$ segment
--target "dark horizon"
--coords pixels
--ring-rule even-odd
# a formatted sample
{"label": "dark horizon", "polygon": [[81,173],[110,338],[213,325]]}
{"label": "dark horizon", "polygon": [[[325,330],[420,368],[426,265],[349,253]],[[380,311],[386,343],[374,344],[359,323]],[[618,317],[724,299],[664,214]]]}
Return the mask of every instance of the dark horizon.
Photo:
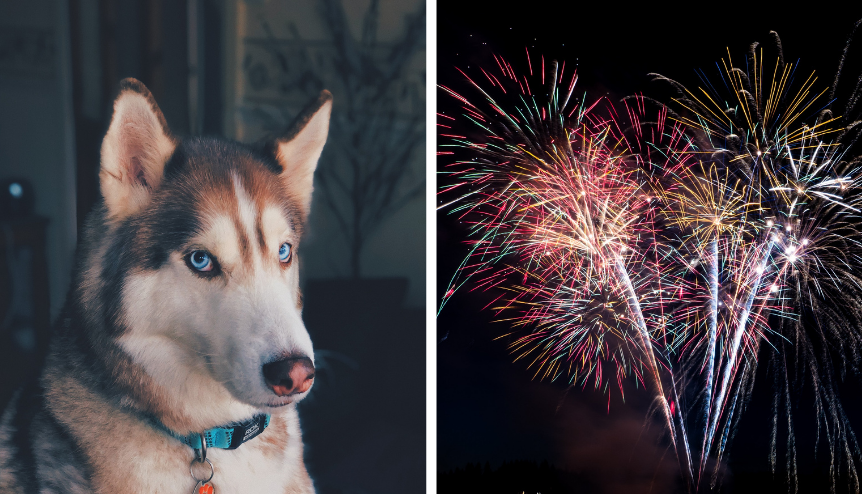
{"label": "dark horizon", "polygon": [[[607,391],[569,387],[563,382],[533,381],[531,372],[507,352],[505,339],[496,339],[508,331],[506,323],[493,323],[494,313],[482,310],[498,293],[468,290],[458,291],[437,317],[438,391],[438,476],[472,464],[487,465],[493,470],[510,461],[546,462],[562,470],[585,474],[583,480],[598,489],[585,492],[669,492],[680,488],[676,456],[668,446],[660,424],[650,418],[650,396],[627,381],[624,401],[613,383]],[[656,72],[696,88],[700,82],[695,69],[717,78],[716,62],[725,57],[741,60],[755,40],[768,47],[770,30],[778,31],[787,61],[797,61],[803,73],[817,72],[817,87],[827,88],[832,82],[846,39],[862,14],[862,6],[849,11],[769,9],[759,6],[742,9],[717,9],[706,16],[669,8],[659,11],[643,6],[607,13],[608,4],[547,8],[552,2],[532,2],[528,8],[507,9],[441,0],[438,4],[438,82],[472,98],[476,96],[456,67],[473,76],[494,62],[491,53],[503,56],[518,69],[526,69],[526,47],[535,64],[539,57],[578,65],[578,90],[593,99],[606,94],[613,101],[634,93],[654,94],[661,90],[646,74]],[[754,392],[730,449],[721,492],[786,492],[783,456],[779,453],[774,477],[768,459],[772,380],[763,364],[758,370]],[[810,403],[802,399],[795,412],[800,489],[828,488],[828,454],[821,440],[815,457],[816,425]],[[454,214],[438,211],[438,302],[465,253],[466,230]],[[839,388],[850,421],[857,431],[862,431],[862,399],[853,396],[861,381],[850,376]],[[862,64],[862,40],[858,40],[848,55],[844,87],[858,78]],[[438,94],[438,112],[458,117],[460,105],[442,90]],[[439,156],[438,169],[452,158]]]}

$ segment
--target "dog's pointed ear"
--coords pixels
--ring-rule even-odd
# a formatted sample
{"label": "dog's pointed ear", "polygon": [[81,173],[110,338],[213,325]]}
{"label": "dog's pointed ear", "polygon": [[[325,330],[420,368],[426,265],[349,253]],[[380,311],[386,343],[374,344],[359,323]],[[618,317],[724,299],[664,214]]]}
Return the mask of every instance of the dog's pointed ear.
{"label": "dog's pointed ear", "polygon": [[276,139],[274,149],[276,158],[282,169],[281,175],[290,196],[299,203],[303,218],[307,217],[310,208],[313,185],[313,175],[328,135],[329,124],[332,105],[332,96],[329,91],[323,90],[318,98],[304,110],[300,114],[285,135]]}
{"label": "dog's pointed ear", "polygon": [[100,185],[109,216],[114,219],[122,219],[138,211],[147,204],[153,191],[161,184],[165,164],[175,149],[177,143],[171,136],[163,115],[148,89],[140,82],[131,77],[120,82],[120,91],[115,101],[112,119],[101,148]]}

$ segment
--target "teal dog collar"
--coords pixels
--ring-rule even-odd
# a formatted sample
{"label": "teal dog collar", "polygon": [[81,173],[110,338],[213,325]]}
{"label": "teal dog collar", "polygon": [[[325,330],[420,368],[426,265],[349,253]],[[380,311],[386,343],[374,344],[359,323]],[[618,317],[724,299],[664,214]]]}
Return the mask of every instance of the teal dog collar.
{"label": "teal dog collar", "polygon": [[244,422],[205,430],[202,434],[196,433],[183,436],[175,433],[166,427],[162,426],[170,435],[185,444],[196,450],[201,450],[201,435],[206,440],[206,448],[216,448],[232,450],[260,434],[269,425],[271,417],[268,413],[255,416]]}

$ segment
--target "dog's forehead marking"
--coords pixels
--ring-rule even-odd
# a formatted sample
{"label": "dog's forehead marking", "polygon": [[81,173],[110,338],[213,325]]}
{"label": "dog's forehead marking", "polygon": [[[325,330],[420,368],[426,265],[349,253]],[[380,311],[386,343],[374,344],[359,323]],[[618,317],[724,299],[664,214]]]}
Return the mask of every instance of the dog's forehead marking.
{"label": "dog's forehead marking", "polygon": [[252,272],[262,268],[278,266],[277,256],[281,244],[285,242],[296,244],[296,233],[284,208],[276,199],[265,194],[252,195],[251,191],[244,185],[252,180],[244,180],[236,174],[231,174],[230,184],[227,190],[228,194],[208,208],[203,209],[203,230],[192,241],[202,248],[210,250],[224,267],[231,271],[241,267]]}
{"label": "dog's forehead marking", "polygon": [[257,209],[255,203],[247,192],[238,175],[234,173],[231,176],[237,207],[238,228],[243,233],[240,237],[240,248],[244,255],[250,258],[257,258],[251,250],[255,248],[249,240],[255,237],[255,228],[257,213]]}
{"label": "dog's forehead marking", "polygon": [[294,231],[282,206],[269,194],[253,194],[254,187],[249,184],[254,183],[254,177],[246,177],[246,181],[236,173],[231,173],[231,181],[236,207],[235,217],[238,252],[242,262],[246,262],[257,267],[270,265],[266,260],[277,254],[280,244],[287,241],[296,242],[292,235]]}

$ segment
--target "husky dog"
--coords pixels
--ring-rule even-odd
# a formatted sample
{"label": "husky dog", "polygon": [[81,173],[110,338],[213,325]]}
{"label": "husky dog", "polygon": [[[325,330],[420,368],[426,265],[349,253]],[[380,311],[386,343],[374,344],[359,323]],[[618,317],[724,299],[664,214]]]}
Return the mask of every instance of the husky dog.
{"label": "husky dog", "polygon": [[332,96],[326,91],[300,116],[287,134],[253,146],[211,138],[174,139],[150,92],[135,79],[125,79],[114,105],[114,114],[101,148],[100,186],[104,200],[88,218],[78,255],[74,284],[55,330],[41,379],[19,393],[0,418],[0,493],[204,493],[314,493],[314,488],[304,465],[296,404],[309,392],[315,375],[312,343],[301,318],[302,300],[298,284],[298,245],[310,207],[313,173],[327,137]]}

